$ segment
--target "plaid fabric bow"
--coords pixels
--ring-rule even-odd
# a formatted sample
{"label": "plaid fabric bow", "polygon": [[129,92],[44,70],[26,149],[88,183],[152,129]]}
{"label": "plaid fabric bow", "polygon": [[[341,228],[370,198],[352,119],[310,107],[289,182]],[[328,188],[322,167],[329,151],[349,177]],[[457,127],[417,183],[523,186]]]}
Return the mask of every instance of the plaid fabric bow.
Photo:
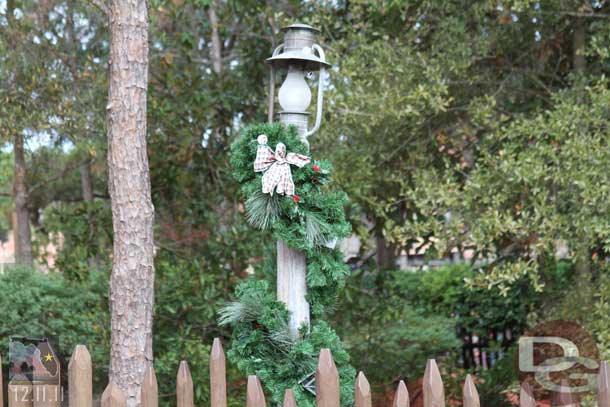
{"label": "plaid fabric bow", "polygon": [[259,135],[257,140],[259,144],[254,164],[254,172],[264,172],[262,179],[262,192],[271,194],[276,193],[282,195],[290,196],[294,195],[295,188],[291,172],[290,165],[294,165],[300,168],[309,163],[311,158],[300,154],[292,153],[286,153],[286,146],[282,143],[278,143],[274,152],[267,144],[267,139],[266,135]]}

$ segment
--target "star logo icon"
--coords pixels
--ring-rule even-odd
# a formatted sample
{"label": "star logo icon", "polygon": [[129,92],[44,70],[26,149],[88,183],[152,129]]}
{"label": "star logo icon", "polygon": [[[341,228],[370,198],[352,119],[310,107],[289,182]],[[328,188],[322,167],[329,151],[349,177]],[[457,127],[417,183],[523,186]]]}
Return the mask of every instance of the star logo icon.
{"label": "star logo icon", "polygon": [[51,353],[46,353],[48,354],[44,356],[45,362],[51,362],[53,359],[53,355],[52,357]]}

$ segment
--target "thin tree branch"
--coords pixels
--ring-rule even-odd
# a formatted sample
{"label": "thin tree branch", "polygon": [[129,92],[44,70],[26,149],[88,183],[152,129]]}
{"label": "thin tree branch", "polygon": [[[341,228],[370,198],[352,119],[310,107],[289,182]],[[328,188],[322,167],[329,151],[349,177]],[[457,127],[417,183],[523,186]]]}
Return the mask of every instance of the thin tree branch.
{"label": "thin tree branch", "polygon": [[73,164],[64,168],[65,169],[55,176],[49,178],[33,185],[27,192],[30,193],[41,187],[46,185],[52,182],[62,178],[70,172],[75,170],[88,161],[88,159],[86,160],[77,162],[76,164]]}
{"label": "thin tree branch", "polygon": [[97,7],[100,11],[102,11],[105,15],[110,16],[111,12],[111,11],[110,7],[106,4],[105,0],[90,0],[93,5]]}

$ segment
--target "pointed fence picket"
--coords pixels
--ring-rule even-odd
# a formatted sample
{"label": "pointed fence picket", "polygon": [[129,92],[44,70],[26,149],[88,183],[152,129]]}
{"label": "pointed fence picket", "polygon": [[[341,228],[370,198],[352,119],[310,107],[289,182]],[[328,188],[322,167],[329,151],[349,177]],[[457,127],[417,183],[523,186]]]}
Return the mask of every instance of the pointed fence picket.
{"label": "pointed fence picket", "polygon": [[210,383],[211,405],[215,407],[226,407],[227,403],[226,386],[226,375],[225,356],[223,348],[219,338],[214,338],[210,356]]}
{"label": "pointed fence picket", "polygon": [[372,407],[372,398],[370,385],[368,381],[363,372],[359,372],[355,382],[354,396],[355,400],[355,407]]}
{"label": "pointed fence picket", "polygon": [[258,377],[254,375],[249,375],[247,383],[247,388],[246,407],[266,407],[266,402],[262,386]]}
{"label": "pointed fence picket", "polygon": [[106,388],[102,395],[101,402],[101,407],[126,407],[126,397],[123,391],[114,383],[110,382]]}
{"label": "pointed fence picket", "polygon": [[31,382],[27,381],[18,381],[18,382],[11,380],[8,384],[8,403],[9,407],[33,407],[33,387]]}
{"label": "pointed fence picket", "polygon": [[605,361],[601,363],[598,378],[598,407],[610,407],[610,368],[609,363]]}
{"label": "pointed fence picket", "polygon": [[144,377],[141,387],[141,407],[158,407],[158,387],[155,373],[153,367],[149,366],[146,371]]}
{"label": "pointed fence picket", "polygon": [[189,367],[187,362],[183,360],[180,364],[177,376],[177,383],[176,387],[177,399],[177,407],[194,407],[194,387],[192,378]]}
{"label": "pointed fence picket", "polygon": [[531,388],[529,384],[525,382],[521,384],[520,389],[520,407],[536,407],[536,403],[533,397],[533,393]]}
{"label": "pointed fence picket", "polygon": [[394,398],[393,403],[393,407],[410,407],[410,400],[408,390],[404,381],[402,379],[398,385]]}
{"label": "pointed fence picket", "polygon": [[294,395],[294,391],[291,389],[287,389],[284,396],[283,407],[297,407],[296,401]]}
{"label": "pointed fence picket", "polygon": [[[93,407],[91,356],[84,345],[77,345],[68,365],[68,393],[67,398],[69,407]],[[315,374],[317,407],[340,407],[339,375],[330,350],[321,349]],[[12,380],[8,385],[8,393],[5,400],[0,386],[0,407],[7,401],[9,407],[56,407],[60,405],[61,400],[37,400],[36,389],[40,392],[54,392],[53,383],[43,391],[43,384]],[[227,407],[227,392],[225,356],[220,339],[214,339],[210,355],[210,383],[211,407]],[[443,382],[436,361],[430,358],[426,366],[422,389],[424,407],[446,407],[446,402]],[[192,376],[187,362],[181,361],[176,378],[176,393],[177,407],[194,407],[194,389]],[[141,407],[158,407],[158,387],[154,368],[150,366],[143,377],[141,393]],[[265,393],[258,376],[252,375],[247,379],[246,398],[246,407],[266,407]],[[610,407],[610,365],[606,362],[602,362],[599,369],[597,401],[598,407]],[[360,372],[355,380],[354,391],[355,407],[372,407],[371,387],[364,373]],[[101,396],[101,407],[126,407],[126,396],[117,384],[110,382]],[[462,403],[463,407],[481,407],[476,385],[476,380],[472,375],[467,375],[464,382]],[[410,398],[406,384],[401,379],[395,392],[392,407],[410,407]],[[519,398],[520,407],[536,407],[536,402],[528,383],[522,383]],[[554,405],[562,405],[578,407],[578,403],[569,392],[556,394],[553,401]],[[297,407],[294,391],[288,388],[284,396],[283,407]],[[0,369],[0,384],[2,383],[2,373]],[[567,387],[566,383],[562,382],[563,387]]]}
{"label": "pointed fence picket", "polygon": [[479,395],[472,377],[469,373],[465,380],[463,388],[463,407],[480,407],[480,402]]}
{"label": "pointed fence picket", "polygon": [[437,365],[435,359],[429,359],[426,366],[423,382],[423,395],[424,407],[445,407],[445,402],[444,387],[440,373]]}
{"label": "pointed fence picket", "polygon": [[339,378],[338,371],[334,362],[330,349],[321,349],[315,377],[317,386],[316,391],[317,407],[340,407],[340,399]]}
{"label": "pointed fence picket", "polygon": [[93,396],[92,387],[92,366],[91,357],[87,349],[84,345],[77,345],[75,349],[68,365],[69,406],[92,407],[92,400]]}

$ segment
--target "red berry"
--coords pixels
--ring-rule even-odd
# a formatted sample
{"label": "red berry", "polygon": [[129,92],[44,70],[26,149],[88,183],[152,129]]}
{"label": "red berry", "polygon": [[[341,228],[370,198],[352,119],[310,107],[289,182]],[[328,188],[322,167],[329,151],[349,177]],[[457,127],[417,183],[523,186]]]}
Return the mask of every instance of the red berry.
{"label": "red berry", "polygon": [[314,164],[313,167],[312,167],[315,172],[320,173],[321,171],[320,167],[318,165]]}
{"label": "red berry", "polygon": [[312,181],[313,184],[317,184],[318,183],[318,179],[317,178],[313,178]]}
{"label": "red berry", "polygon": [[292,198],[294,203],[297,204],[298,204],[301,198],[299,198],[301,197],[297,195],[293,195]]}

